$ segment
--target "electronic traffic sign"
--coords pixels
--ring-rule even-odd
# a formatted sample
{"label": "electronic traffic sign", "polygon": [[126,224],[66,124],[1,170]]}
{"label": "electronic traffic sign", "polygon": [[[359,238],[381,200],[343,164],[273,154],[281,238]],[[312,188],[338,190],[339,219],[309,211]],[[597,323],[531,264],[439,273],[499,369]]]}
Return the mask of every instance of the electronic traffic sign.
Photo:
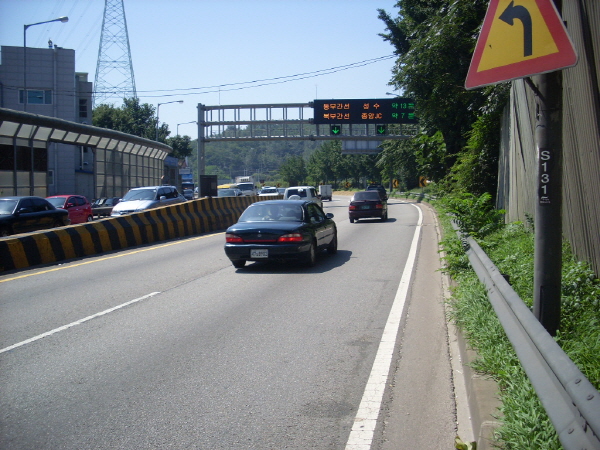
{"label": "electronic traffic sign", "polygon": [[314,112],[313,124],[413,124],[418,123],[414,111],[415,105],[413,100],[409,98],[395,98],[393,99],[355,99],[333,100],[314,100],[313,104]]}

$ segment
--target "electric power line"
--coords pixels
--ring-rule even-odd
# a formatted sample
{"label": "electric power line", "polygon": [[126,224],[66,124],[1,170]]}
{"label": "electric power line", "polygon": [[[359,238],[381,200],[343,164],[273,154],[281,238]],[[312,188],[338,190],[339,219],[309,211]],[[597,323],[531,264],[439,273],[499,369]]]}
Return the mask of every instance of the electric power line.
{"label": "electric power line", "polygon": [[[169,92],[168,94],[146,95],[139,95],[137,96],[151,98],[195,95],[242,90],[256,88],[270,85],[281,84],[328,75],[343,71],[362,67],[379,62],[391,59],[396,57],[394,54],[370,59],[335,67],[309,72],[271,78],[209,86],[202,87],[141,91],[136,92],[154,93]],[[119,91],[105,90],[100,91],[94,88],[93,95],[102,95],[107,96],[119,94]],[[5,89],[11,89],[15,90],[23,87],[16,86],[4,85]],[[57,95],[66,95],[75,97],[75,93],[57,92]]]}
{"label": "electric power line", "polygon": [[[180,92],[180,93],[171,95],[188,95],[195,94],[195,92],[189,93],[182,93],[180,91],[193,91],[211,89],[218,89],[222,91],[237,90],[254,87],[258,87],[273,84],[278,84],[286,82],[294,81],[326,75],[364,66],[394,58],[396,55],[387,55],[380,57],[361,61],[345,65],[309,72],[271,78],[248,81],[201,87],[171,89],[143,91],[136,91],[139,93],[147,93],[152,92],[156,93],[163,92]],[[241,85],[253,85],[253,86],[230,88],[232,89],[222,89]],[[216,91],[207,91],[211,93]],[[149,94],[145,97],[151,97]]]}

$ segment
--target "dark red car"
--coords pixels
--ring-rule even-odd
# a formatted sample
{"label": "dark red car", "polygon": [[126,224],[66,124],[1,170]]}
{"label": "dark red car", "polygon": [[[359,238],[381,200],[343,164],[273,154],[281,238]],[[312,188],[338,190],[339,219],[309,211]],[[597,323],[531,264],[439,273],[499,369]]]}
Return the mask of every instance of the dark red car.
{"label": "dark red car", "polygon": [[67,210],[70,221],[71,219],[71,224],[75,224],[89,222],[93,220],[93,212],[90,203],[85,196],[79,195],[58,195],[47,197],[47,200],[57,208],[59,208]]}
{"label": "dark red car", "polygon": [[379,192],[376,190],[369,190],[367,191],[356,192],[351,199],[349,207],[349,217],[350,223],[354,223],[355,220],[366,218],[378,218],[383,221],[387,220],[388,216],[387,201],[381,197]]}

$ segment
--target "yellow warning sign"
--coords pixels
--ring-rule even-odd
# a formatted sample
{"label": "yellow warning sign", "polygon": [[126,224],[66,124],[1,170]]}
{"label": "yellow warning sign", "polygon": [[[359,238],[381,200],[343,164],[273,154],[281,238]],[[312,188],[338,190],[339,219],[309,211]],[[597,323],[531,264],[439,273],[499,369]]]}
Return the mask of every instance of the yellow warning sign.
{"label": "yellow warning sign", "polygon": [[[486,70],[552,54],[559,51],[554,39],[535,1],[536,0],[500,0],[492,22],[489,35],[481,57],[478,71]],[[528,51],[527,45],[531,45],[531,52]]]}
{"label": "yellow warning sign", "polygon": [[552,0],[491,0],[488,8],[477,43],[465,84],[468,89],[514,79],[553,71],[572,66],[577,63],[577,55],[560,16]]}

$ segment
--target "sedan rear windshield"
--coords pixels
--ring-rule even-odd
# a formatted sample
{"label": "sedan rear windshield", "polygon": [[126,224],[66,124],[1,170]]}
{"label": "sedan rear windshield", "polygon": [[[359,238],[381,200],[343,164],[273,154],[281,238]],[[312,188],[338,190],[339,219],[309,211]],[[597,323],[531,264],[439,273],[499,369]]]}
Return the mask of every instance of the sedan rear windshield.
{"label": "sedan rear windshield", "polygon": [[290,197],[293,195],[297,195],[301,197],[307,197],[307,190],[302,188],[298,189],[287,189],[288,197]]}
{"label": "sedan rear windshield", "polygon": [[358,192],[354,194],[354,200],[358,201],[367,200],[376,201],[380,200],[379,192],[375,191],[366,191],[364,192]]}
{"label": "sedan rear windshield", "polygon": [[261,203],[250,206],[240,217],[239,222],[270,221],[296,221],[301,222],[303,219],[303,209],[301,205],[285,205],[259,204]]}

